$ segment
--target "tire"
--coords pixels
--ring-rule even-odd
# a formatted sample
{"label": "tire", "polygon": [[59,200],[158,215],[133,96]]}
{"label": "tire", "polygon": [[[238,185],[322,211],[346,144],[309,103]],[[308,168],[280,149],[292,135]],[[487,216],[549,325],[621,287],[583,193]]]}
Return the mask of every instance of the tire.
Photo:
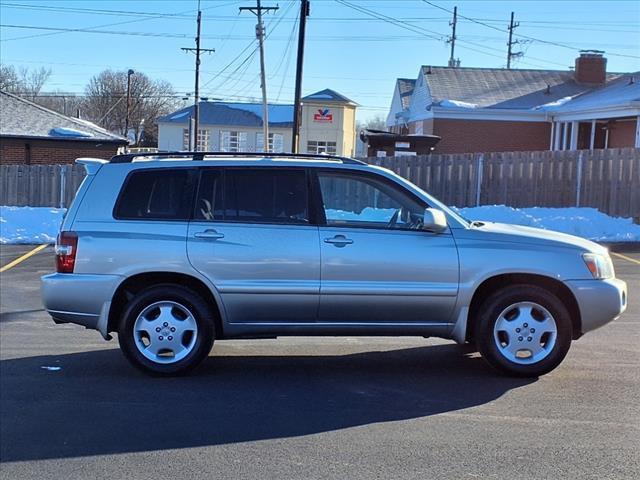
{"label": "tire", "polygon": [[521,284],[511,286],[498,290],[485,301],[480,310],[475,336],[478,349],[482,356],[491,366],[508,375],[520,377],[538,377],[551,371],[561,363],[570,348],[572,337],[572,323],[568,310],[559,298],[547,290],[537,286]]}
{"label": "tire", "polygon": [[175,284],[163,284],[144,289],[133,297],[126,306],[122,315],[118,335],[119,344],[124,355],[134,366],[148,374],[164,376],[180,375],[188,372],[201,363],[210,353],[215,337],[214,312],[210,305],[196,293],[189,289]]}

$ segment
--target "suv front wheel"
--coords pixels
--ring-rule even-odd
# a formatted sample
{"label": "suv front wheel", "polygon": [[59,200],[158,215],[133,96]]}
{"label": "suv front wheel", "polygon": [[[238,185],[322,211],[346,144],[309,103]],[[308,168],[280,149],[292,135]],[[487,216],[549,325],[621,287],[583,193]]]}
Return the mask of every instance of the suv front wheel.
{"label": "suv front wheel", "polygon": [[133,297],[125,308],[118,333],[119,344],[126,358],[135,366],[148,373],[163,375],[175,375],[185,373],[195,367],[205,359],[211,350],[215,335],[212,309],[198,294],[182,286],[170,284],[162,284],[144,289]]}
{"label": "suv front wheel", "polygon": [[497,291],[484,302],[479,313],[479,320],[476,338],[478,349],[483,357],[494,367],[510,375],[526,377],[536,377],[549,372],[561,363],[570,348],[572,336],[572,323],[567,309],[559,298],[547,290],[533,285],[514,285]]}

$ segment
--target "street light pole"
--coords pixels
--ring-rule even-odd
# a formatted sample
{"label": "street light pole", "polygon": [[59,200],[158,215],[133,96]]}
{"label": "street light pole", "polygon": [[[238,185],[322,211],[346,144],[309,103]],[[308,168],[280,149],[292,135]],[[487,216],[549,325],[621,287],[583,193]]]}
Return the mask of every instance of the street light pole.
{"label": "street light pole", "polygon": [[130,99],[131,81],[131,77],[134,73],[133,69],[129,69],[127,73],[127,103],[125,123],[125,135],[127,142],[125,145],[125,154],[128,150],[128,133],[130,117]]}

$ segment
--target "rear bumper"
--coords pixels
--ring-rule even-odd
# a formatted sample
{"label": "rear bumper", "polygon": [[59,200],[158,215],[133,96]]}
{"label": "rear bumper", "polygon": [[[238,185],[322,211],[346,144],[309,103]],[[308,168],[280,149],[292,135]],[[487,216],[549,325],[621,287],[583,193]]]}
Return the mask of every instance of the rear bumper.
{"label": "rear bumper", "polygon": [[41,284],[43,305],[56,323],[72,323],[100,331],[104,338],[108,338],[107,326],[108,314],[111,301],[117,287],[122,280],[120,276],[112,275],[65,274],[56,273],[41,277]]}
{"label": "rear bumper", "polygon": [[627,286],[625,282],[619,279],[614,278],[606,280],[579,280],[567,281],[566,283],[573,293],[577,301],[581,316],[581,334],[585,333],[600,327],[616,318],[626,310],[627,304]]}

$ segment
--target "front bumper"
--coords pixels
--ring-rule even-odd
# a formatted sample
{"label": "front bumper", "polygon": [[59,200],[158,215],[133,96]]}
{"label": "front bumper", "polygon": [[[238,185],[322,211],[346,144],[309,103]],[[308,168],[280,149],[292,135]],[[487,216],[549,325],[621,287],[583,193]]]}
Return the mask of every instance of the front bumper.
{"label": "front bumper", "polygon": [[627,304],[627,286],[625,282],[619,279],[614,278],[605,280],[577,280],[567,281],[566,283],[573,293],[577,301],[581,317],[581,334],[585,333],[600,327],[616,318],[626,310]]}
{"label": "front bumper", "polygon": [[100,331],[104,338],[108,338],[107,323],[110,304],[116,289],[123,278],[115,275],[67,274],[55,273],[41,277],[42,298],[44,307],[56,323],[72,323],[84,326],[89,329],[94,329]]}

